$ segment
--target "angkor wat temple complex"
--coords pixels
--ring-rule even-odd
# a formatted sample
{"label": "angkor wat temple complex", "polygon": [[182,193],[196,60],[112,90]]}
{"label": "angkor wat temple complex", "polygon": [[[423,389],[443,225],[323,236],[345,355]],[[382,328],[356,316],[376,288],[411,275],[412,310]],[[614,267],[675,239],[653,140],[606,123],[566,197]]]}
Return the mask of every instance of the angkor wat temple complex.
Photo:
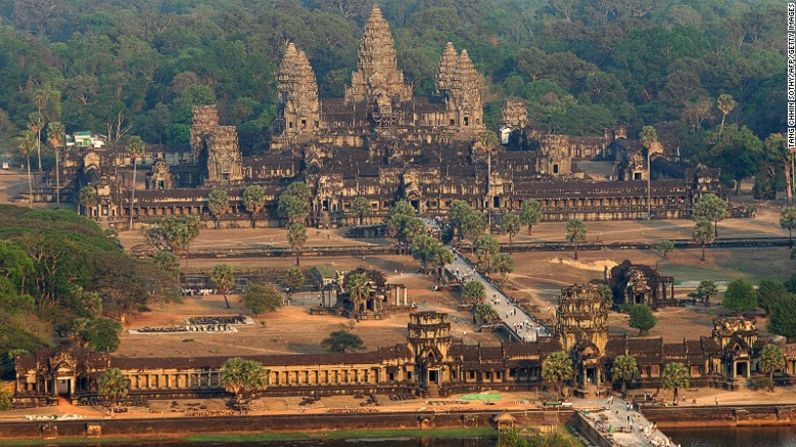
{"label": "angkor wat temple complex", "polygon": [[[259,226],[280,224],[276,203],[279,195],[290,182],[305,181],[312,191],[310,223],[321,227],[356,223],[350,205],[356,197],[365,197],[371,204],[370,220],[377,223],[397,199],[407,199],[420,213],[445,214],[453,200],[465,200],[475,208],[499,214],[520,207],[524,199],[540,199],[545,220],[564,220],[576,217],[594,220],[631,219],[647,217],[672,218],[687,216],[694,199],[705,191],[718,189],[718,171],[704,168],[687,171],[684,178],[656,179],[648,186],[649,159],[662,156],[663,148],[658,144],[650,148],[648,157],[638,141],[628,140],[625,128],[608,129],[603,135],[588,137],[557,135],[536,131],[527,121],[525,104],[517,99],[505,102],[498,138],[485,138],[483,81],[465,49],[459,51],[449,42],[442,52],[436,76],[436,94],[430,97],[416,97],[399,68],[390,30],[378,7],[374,7],[361,39],[357,66],[341,98],[319,98],[315,73],[305,53],[293,43],[287,44],[278,73],[278,111],[269,148],[260,155],[244,156],[239,147],[236,127],[222,125],[216,106],[194,107],[189,148],[150,147],[137,163],[146,174],[146,187],[140,186],[131,205],[129,192],[132,181],[132,160],[123,147],[84,148],[65,163],[64,177],[75,192],[87,185],[96,186],[100,201],[83,208],[85,213],[110,222],[125,222],[132,212],[134,222],[145,223],[166,215],[208,215],[207,196],[212,189],[225,188],[230,199],[228,212],[219,218],[222,226],[248,226],[250,221],[241,199],[243,187],[257,183],[266,190],[267,204],[255,218]],[[596,179],[578,168],[578,161],[612,161],[613,173]]]}

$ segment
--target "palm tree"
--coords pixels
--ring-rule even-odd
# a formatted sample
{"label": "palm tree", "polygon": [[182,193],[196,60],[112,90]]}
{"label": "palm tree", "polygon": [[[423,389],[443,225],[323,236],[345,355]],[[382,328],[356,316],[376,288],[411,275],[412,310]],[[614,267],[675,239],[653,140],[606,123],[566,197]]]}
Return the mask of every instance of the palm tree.
{"label": "palm tree", "polygon": [[681,363],[675,362],[666,365],[661,376],[661,383],[665,389],[673,389],[673,402],[677,403],[679,389],[683,387],[688,387],[690,383],[690,376],[688,368]]}
{"label": "palm tree", "polygon": [[252,228],[256,227],[254,215],[261,210],[265,204],[265,191],[260,185],[249,185],[244,188],[243,193],[243,202],[245,209],[251,214],[251,224]]}
{"label": "palm tree", "polygon": [[710,221],[704,220],[699,220],[696,224],[692,234],[693,240],[701,246],[702,250],[701,261],[705,263],[705,249],[706,245],[712,243],[715,239],[715,235]]}
{"label": "palm tree", "polygon": [[43,171],[42,165],[41,154],[41,132],[43,129],[44,123],[43,116],[37,112],[29,114],[28,130],[34,134],[34,138],[36,145],[36,149],[38,157],[38,167],[39,173]]}
{"label": "palm tree", "polygon": [[221,382],[227,392],[234,394],[237,408],[242,412],[243,411],[242,402],[244,398],[250,396],[253,392],[265,388],[267,384],[267,377],[268,371],[258,362],[251,360],[246,360],[239,357],[227,359],[222,367],[221,376]]}
{"label": "palm tree", "polygon": [[565,351],[558,351],[552,353],[545,358],[542,363],[542,378],[547,381],[555,384],[558,396],[563,398],[563,383],[573,378],[574,368],[571,357]]}
{"label": "palm tree", "polygon": [[359,224],[361,225],[363,224],[364,216],[369,214],[371,209],[370,204],[366,198],[359,196],[354,199],[351,204],[351,211],[357,214],[359,218]]}
{"label": "palm tree", "polygon": [[305,226],[299,223],[294,223],[289,226],[288,233],[288,242],[291,248],[295,251],[296,255],[296,266],[300,266],[300,261],[301,249],[307,241],[307,237],[306,230]]}
{"label": "palm tree", "polygon": [[566,229],[566,239],[570,242],[574,243],[574,259],[578,261],[578,249],[579,243],[585,240],[586,234],[586,228],[584,222],[580,219],[572,219],[567,222]]}
{"label": "palm tree", "polygon": [[623,395],[626,395],[627,387],[627,382],[628,382],[637,378],[639,373],[636,359],[632,355],[618,355],[614,360],[611,372],[611,376],[614,381],[620,381],[622,386],[621,390]]}
{"label": "palm tree", "polygon": [[56,121],[48,123],[47,132],[48,140],[53,150],[55,158],[56,192],[56,203],[60,205],[60,154],[62,146],[65,142],[65,128],[62,123]]}
{"label": "palm tree", "polygon": [[124,375],[120,369],[116,368],[109,368],[103,372],[97,380],[98,394],[103,397],[109,400],[112,407],[116,404],[120,398],[124,397],[128,394],[130,385],[130,379]]}
{"label": "palm tree", "polygon": [[231,307],[227,297],[229,292],[235,285],[235,278],[231,267],[226,264],[220,264],[215,266],[211,274],[211,280],[215,285],[217,290],[223,294],[225,305],[228,310]]}
{"label": "palm tree", "polygon": [[34,146],[35,133],[30,130],[25,130],[17,139],[17,147],[20,154],[26,158],[28,187],[29,193],[29,204],[32,209],[33,206],[33,197],[32,180],[30,162],[30,154],[32,153]]}
{"label": "palm tree", "polygon": [[651,219],[651,154],[652,146],[657,142],[658,138],[656,129],[652,126],[644,126],[641,131],[640,138],[643,146],[646,150],[647,188],[647,206],[648,212],[647,217]]}
{"label": "palm tree", "polygon": [[221,189],[214,189],[209,193],[207,198],[208,208],[215,219],[216,223],[216,229],[220,229],[220,224],[219,217],[225,214],[229,206],[229,197],[225,190]]}
{"label": "palm tree", "polygon": [[142,156],[143,156],[145,148],[145,143],[139,136],[132,136],[127,143],[126,148],[132,159],[133,167],[133,175],[131,189],[129,212],[129,229],[132,230],[133,226],[133,211],[135,196],[137,165],[137,159]]}
{"label": "palm tree", "polygon": [[356,302],[364,299],[368,297],[372,290],[369,279],[366,273],[352,273],[346,278],[345,285],[345,289],[348,293],[352,301]]}
{"label": "palm tree", "polygon": [[44,89],[39,89],[34,92],[33,101],[38,111],[29,115],[30,120],[29,127],[32,130],[37,133],[37,136],[39,143],[37,143],[38,165],[39,172],[42,172],[42,164],[40,143],[41,139],[41,132],[44,126],[44,117],[42,113],[42,109],[49,99],[49,93]]}
{"label": "palm tree", "polygon": [[502,233],[508,234],[509,238],[509,254],[512,250],[513,241],[513,237],[517,235],[521,228],[521,223],[520,219],[518,215],[514,213],[507,213],[502,216],[500,223],[500,229]]}
{"label": "palm tree", "polygon": [[497,149],[500,143],[499,139],[495,133],[491,131],[483,131],[478,137],[474,145],[474,149],[481,152],[487,156],[487,192],[487,205],[488,223],[491,227],[491,211],[492,206],[491,187],[492,155]]}
{"label": "palm tree", "polygon": [[519,217],[522,224],[523,225],[527,226],[529,237],[532,233],[532,227],[540,222],[542,217],[541,206],[541,201],[534,199],[531,199],[523,201]]}
{"label": "palm tree", "polygon": [[725,125],[726,116],[734,109],[737,104],[731,95],[723,93],[718,96],[716,103],[717,107],[722,113],[722,119],[720,127],[719,136],[720,136],[722,132]]}

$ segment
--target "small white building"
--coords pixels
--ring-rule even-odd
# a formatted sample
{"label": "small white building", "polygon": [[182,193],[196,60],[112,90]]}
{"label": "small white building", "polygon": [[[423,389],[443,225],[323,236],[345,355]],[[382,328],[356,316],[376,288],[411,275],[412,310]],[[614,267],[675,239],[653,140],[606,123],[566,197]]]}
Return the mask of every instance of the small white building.
{"label": "small white building", "polygon": [[107,141],[106,137],[101,135],[91,133],[90,131],[80,131],[82,132],[77,132],[71,135],[67,135],[66,142],[67,147],[91,148],[100,149],[104,147]]}

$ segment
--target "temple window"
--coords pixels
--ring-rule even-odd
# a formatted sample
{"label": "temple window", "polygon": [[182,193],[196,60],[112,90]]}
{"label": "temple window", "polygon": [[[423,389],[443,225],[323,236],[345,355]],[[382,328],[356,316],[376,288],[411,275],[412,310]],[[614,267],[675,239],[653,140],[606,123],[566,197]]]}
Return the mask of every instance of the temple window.
{"label": "temple window", "polygon": [[291,129],[293,129],[293,123],[291,120],[288,124],[288,128]]}
{"label": "temple window", "polygon": [[553,174],[558,174],[559,172],[559,165],[557,164],[553,164]]}
{"label": "temple window", "polygon": [[469,117],[464,117],[464,125],[465,127],[469,126]]}
{"label": "temple window", "polygon": [[306,119],[302,119],[301,122],[301,128],[302,130],[306,129],[307,125],[307,123]]}

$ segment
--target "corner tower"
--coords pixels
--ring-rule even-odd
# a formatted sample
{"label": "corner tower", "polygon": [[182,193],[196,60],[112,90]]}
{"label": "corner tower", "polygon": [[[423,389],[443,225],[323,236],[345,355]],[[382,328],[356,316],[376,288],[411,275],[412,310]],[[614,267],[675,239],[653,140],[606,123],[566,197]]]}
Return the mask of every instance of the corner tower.
{"label": "corner tower", "polygon": [[351,85],[345,89],[345,99],[347,103],[364,101],[373,102],[381,97],[387,97],[393,102],[405,102],[411,100],[411,86],[405,85],[403,73],[398,69],[395,49],[389,26],[382,14],[380,8],[376,5],[373,9],[370,17],[364,29],[359,48],[357,69],[352,75]]}
{"label": "corner tower", "polygon": [[321,127],[320,108],[317,81],[313,70],[305,53],[292,43],[288,43],[279,69],[277,82],[279,127],[285,135],[291,136],[312,133]]}

